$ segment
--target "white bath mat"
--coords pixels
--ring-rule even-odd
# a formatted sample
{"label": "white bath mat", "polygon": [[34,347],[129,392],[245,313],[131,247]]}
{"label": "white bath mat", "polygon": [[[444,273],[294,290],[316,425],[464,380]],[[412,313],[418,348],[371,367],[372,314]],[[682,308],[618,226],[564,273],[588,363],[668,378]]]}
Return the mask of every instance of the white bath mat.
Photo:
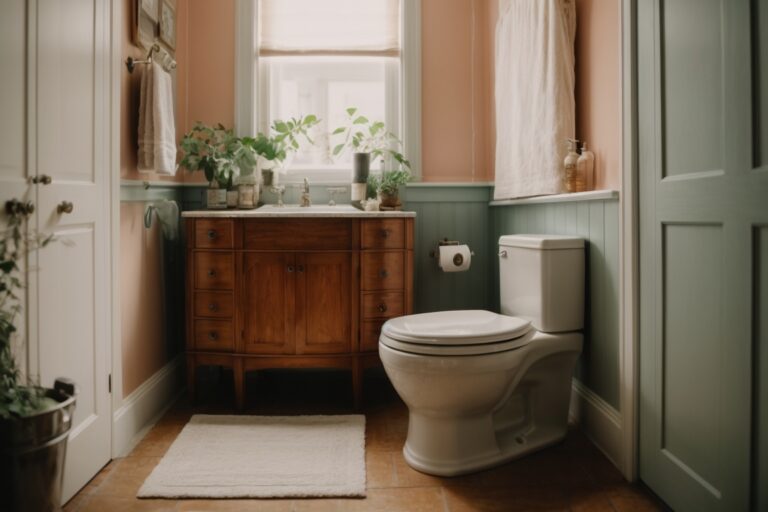
{"label": "white bath mat", "polygon": [[250,498],[283,497],[364,497],[366,480],[365,457],[365,417],[361,415],[317,416],[252,416],[194,415],[137,493],[141,498]]}

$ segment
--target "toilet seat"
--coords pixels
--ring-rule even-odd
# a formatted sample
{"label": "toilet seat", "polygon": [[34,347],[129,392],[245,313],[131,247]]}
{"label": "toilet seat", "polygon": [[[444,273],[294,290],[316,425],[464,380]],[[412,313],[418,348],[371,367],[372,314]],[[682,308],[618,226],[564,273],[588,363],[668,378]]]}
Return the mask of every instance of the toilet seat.
{"label": "toilet seat", "polygon": [[535,333],[528,320],[481,310],[463,310],[459,311],[447,311],[404,316],[389,320],[383,326],[380,342],[390,348],[407,353],[430,355],[476,355],[489,354],[516,349],[529,343]]}

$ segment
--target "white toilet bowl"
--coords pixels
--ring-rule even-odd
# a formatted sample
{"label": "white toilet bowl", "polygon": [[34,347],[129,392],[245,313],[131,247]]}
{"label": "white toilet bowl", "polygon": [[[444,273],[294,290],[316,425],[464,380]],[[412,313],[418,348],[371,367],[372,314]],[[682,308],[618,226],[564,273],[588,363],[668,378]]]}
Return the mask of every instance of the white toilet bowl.
{"label": "white toilet bowl", "polygon": [[[453,476],[491,467],[558,441],[565,436],[573,367],[583,344],[580,333],[546,334],[535,331],[527,321],[484,311],[450,311],[402,317],[386,323],[380,339],[379,354],[392,384],[409,409],[408,437],[403,451],[408,464],[420,471],[441,476]],[[441,338],[421,324],[439,324],[444,331],[459,331],[471,324],[474,336]],[[426,334],[422,339],[412,333],[405,335],[402,327],[405,323]],[[499,327],[507,327],[509,332],[499,332]]]}
{"label": "white toilet bowl", "polygon": [[443,476],[464,474],[496,465],[559,441],[566,435],[573,369],[582,347],[584,292],[584,240],[571,237],[539,235],[502,236],[499,243],[501,314],[478,310],[441,312],[412,315],[391,319],[384,324],[379,343],[379,355],[392,384],[409,409],[408,437],[403,450],[408,465],[423,472]]}

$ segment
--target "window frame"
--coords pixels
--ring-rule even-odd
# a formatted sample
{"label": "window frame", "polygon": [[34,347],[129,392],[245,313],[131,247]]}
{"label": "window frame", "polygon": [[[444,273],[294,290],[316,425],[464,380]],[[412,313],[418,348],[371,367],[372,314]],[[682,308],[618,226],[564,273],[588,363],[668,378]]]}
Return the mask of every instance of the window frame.
{"label": "window frame", "polygon": [[[400,106],[399,113],[404,155],[410,160],[413,179],[418,182],[421,178],[421,0],[400,0],[402,44],[400,62]],[[267,92],[259,89],[258,24],[258,0],[236,0],[235,19],[235,133],[240,136],[253,135],[258,131],[260,122],[258,108],[260,101],[268,101],[268,98],[258,98]],[[334,173],[327,173],[319,180],[312,180],[317,184],[348,184],[350,180],[348,171],[341,171]],[[304,176],[299,173],[288,173],[281,178],[284,183],[299,183]]]}

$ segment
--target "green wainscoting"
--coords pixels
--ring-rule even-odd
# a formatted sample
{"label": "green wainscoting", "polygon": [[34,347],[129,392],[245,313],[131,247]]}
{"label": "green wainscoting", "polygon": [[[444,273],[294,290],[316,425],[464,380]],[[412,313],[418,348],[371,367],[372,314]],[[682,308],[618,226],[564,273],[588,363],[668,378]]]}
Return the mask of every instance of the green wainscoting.
{"label": "green wainscoting", "polygon": [[577,235],[588,241],[586,248],[587,264],[587,295],[585,337],[584,349],[576,371],[577,378],[614,408],[619,411],[619,199],[490,207],[493,236],[489,237],[489,243],[494,255],[490,274],[494,309],[498,310],[498,262],[495,256],[496,246],[499,236],[507,234],[535,233]]}
{"label": "green wainscoting", "polygon": [[[491,289],[489,280],[490,246],[489,202],[492,188],[486,185],[447,186],[418,184],[407,186],[404,195],[404,209],[416,211],[415,232],[414,277],[414,310],[418,313],[444,310],[467,309],[488,309],[491,305]],[[442,272],[430,254],[437,247],[438,241],[446,238],[467,244],[474,253],[469,271],[454,273]]]}

